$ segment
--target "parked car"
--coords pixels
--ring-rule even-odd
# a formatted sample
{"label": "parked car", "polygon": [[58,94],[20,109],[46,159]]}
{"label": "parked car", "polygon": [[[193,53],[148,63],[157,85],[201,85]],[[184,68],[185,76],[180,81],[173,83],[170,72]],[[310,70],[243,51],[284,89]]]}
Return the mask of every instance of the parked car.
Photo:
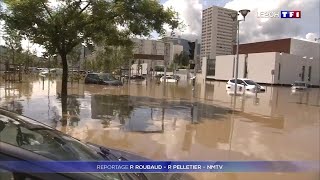
{"label": "parked car", "polygon": [[49,70],[48,69],[44,69],[40,71],[39,75],[44,77],[45,76],[49,75]]}
{"label": "parked car", "polygon": [[295,81],[292,85],[291,89],[294,90],[306,90],[308,87],[309,86],[308,83],[301,81]]}
{"label": "parked car", "polygon": [[133,80],[145,80],[145,77],[144,77],[140,75],[133,75],[133,77],[132,75],[130,79]]}
{"label": "parked car", "polygon": [[123,84],[122,82],[114,78],[111,74],[107,73],[88,73],[85,78],[85,83],[88,84],[98,84],[109,85],[118,86],[122,86]]}
{"label": "parked car", "polygon": [[[237,91],[242,92],[265,92],[265,88],[252,80],[248,79],[241,78],[237,79]],[[232,79],[228,81],[226,85],[226,89],[227,91],[234,90],[235,86],[235,79]]]}
{"label": "parked car", "polygon": [[[169,75],[167,75],[166,78],[166,82],[173,83],[177,83],[179,80],[173,76]],[[160,78],[160,82],[164,82],[165,80],[164,81],[164,76]]]}
{"label": "parked car", "polygon": [[[130,160],[135,161],[145,161],[150,159],[125,151],[101,146],[91,143],[81,141],[30,118],[5,110],[0,108],[0,161],[21,161],[28,165],[28,169],[41,169],[37,163],[31,163],[35,161],[121,161],[126,161]],[[141,173],[85,173],[58,173],[50,169],[46,169],[49,173],[33,173],[28,171],[23,173],[13,171],[12,167],[0,162],[0,179],[35,179],[39,180],[48,179],[52,180],[81,179],[88,180],[103,179],[110,180],[108,179],[123,180],[129,179],[148,180],[167,180],[192,179],[188,174],[170,174],[156,173],[152,174],[148,173],[145,174]]]}

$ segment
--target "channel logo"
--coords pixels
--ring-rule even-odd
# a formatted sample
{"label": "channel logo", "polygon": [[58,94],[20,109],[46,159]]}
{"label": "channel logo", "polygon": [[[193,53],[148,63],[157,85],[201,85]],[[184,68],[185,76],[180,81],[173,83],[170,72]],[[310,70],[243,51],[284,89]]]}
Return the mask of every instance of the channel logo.
{"label": "channel logo", "polygon": [[282,11],[280,12],[281,18],[301,18],[301,11]]}

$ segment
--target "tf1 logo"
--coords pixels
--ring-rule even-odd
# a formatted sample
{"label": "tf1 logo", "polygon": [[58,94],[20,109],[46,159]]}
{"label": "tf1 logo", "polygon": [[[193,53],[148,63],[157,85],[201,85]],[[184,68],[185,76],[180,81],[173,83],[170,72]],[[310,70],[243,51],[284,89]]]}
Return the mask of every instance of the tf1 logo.
{"label": "tf1 logo", "polygon": [[281,11],[281,18],[301,18],[301,11]]}

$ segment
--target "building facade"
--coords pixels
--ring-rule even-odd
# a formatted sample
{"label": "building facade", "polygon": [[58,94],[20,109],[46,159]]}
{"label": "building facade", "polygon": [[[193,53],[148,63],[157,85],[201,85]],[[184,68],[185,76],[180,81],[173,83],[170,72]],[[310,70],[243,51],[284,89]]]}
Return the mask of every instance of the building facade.
{"label": "building facade", "polygon": [[236,38],[236,22],[232,20],[230,14],[237,13],[237,11],[232,10],[215,6],[213,6],[204,10],[203,9],[202,18],[202,24],[201,47],[201,58],[206,57],[209,59],[215,59],[216,56],[221,55],[225,55],[232,54],[233,50],[232,48],[235,42]]}
{"label": "building facade", "polygon": [[[160,65],[164,65],[165,60],[166,61],[168,67],[172,62],[173,64],[174,56],[177,54],[179,54],[184,50],[182,45],[176,44],[174,42],[170,41],[149,40],[143,39],[135,39],[137,38],[131,40],[135,43],[134,47],[134,51],[133,49],[134,54],[144,55],[146,57],[144,58],[136,58],[134,64],[147,64],[147,70],[143,70],[143,71],[147,71],[150,69],[154,69],[155,66]],[[163,56],[164,59],[160,60],[156,59],[148,58],[148,55],[157,56]]]}
{"label": "building facade", "polygon": [[[304,81],[312,85],[319,86],[320,84],[320,65],[319,54],[320,44],[318,43],[311,42],[294,39],[282,39],[284,40],[267,41],[240,45],[239,49],[241,54],[239,56],[239,61],[238,78],[248,78],[260,83],[289,85],[296,81]],[[235,77],[235,55],[226,55],[224,56],[217,56],[215,67],[216,70],[214,76],[206,76],[218,80],[227,80]]]}

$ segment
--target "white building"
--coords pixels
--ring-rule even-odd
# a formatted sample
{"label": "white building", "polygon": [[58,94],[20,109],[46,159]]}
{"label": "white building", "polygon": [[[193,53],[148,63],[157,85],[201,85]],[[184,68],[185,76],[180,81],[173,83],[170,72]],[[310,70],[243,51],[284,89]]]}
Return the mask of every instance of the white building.
{"label": "white building", "polygon": [[236,39],[236,24],[231,18],[230,14],[237,13],[237,11],[232,10],[215,6],[213,6],[204,10],[203,9],[202,18],[202,25],[201,48],[201,58],[206,57],[209,59],[215,59],[216,56],[221,55],[225,55],[232,54],[233,50],[233,45]]}
{"label": "white building", "polygon": [[[239,49],[240,53],[247,52],[239,55],[239,61],[238,78],[247,78],[255,80],[256,82],[270,84],[280,84],[287,85],[291,84],[295,81],[304,81],[313,85],[320,86],[320,65],[319,54],[320,44],[318,43],[311,42],[293,39],[284,39],[282,40],[270,41],[240,45]],[[216,60],[215,75],[210,77],[217,80],[228,80],[235,76],[235,55],[226,55],[224,56],[217,56]],[[279,50],[273,49],[279,47]]]}

